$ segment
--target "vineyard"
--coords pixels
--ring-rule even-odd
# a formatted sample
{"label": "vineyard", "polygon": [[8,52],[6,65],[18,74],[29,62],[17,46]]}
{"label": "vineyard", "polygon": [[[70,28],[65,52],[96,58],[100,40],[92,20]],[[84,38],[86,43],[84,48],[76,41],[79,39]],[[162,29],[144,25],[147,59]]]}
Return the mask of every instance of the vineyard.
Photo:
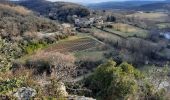
{"label": "vineyard", "polygon": [[61,42],[57,44],[51,46],[43,50],[46,52],[73,52],[85,50],[95,47],[99,46],[100,44],[99,42],[91,38],[86,37],[84,38],[80,38],[73,40],[72,40]]}

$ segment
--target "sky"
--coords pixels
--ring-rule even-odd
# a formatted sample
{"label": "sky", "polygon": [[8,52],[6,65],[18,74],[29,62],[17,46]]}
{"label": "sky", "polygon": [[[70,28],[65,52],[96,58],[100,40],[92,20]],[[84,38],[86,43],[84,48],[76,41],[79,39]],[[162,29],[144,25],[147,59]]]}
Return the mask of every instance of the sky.
{"label": "sky", "polygon": [[[51,2],[59,1],[72,2],[77,3],[79,3],[82,4],[80,3],[84,4],[97,3],[103,2],[114,1],[118,2],[121,1],[165,1],[163,0],[46,0],[49,1],[53,1]],[[18,0],[11,0],[14,1],[20,1]]]}
{"label": "sky", "polygon": [[[128,1],[128,0],[49,0],[49,1],[67,1],[67,2],[75,2],[75,3],[81,3],[82,2],[82,3],[100,3],[100,2],[107,2],[107,1]],[[155,1],[159,1],[159,0],[155,0]],[[136,1],[139,1],[139,0],[136,0]],[[147,1],[147,0],[144,1]],[[135,0],[134,0],[135,1]],[[142,1],[142,0],[141,0]],[[149,0],[148,1],[149,1]]]}
{"label": "sky", "polygon": [[77,2],[90,3],[97,3],[101,2],[114,1],[112,0],[48,0],[51,1],[63,1],[72,2],[76,2],[79,3]]}

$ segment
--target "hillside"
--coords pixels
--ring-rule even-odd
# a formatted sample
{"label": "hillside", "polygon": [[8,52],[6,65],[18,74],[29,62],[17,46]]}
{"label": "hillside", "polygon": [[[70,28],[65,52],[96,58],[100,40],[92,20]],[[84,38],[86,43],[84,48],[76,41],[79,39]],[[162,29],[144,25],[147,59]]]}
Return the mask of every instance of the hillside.
{"label": "hillside", "polygon": [[145,0],[147,1],[132,1],[118,2],[105,2],[93,4],[90,4],[87,6],[93,9],[125,9],[129,8],[127,9],[134,7],[142,6],[143,5],[155,3],[157,1],[149,1]]}
{"label": "hillside", "polygon": [[64,21],[69,22],[67,21],[73,20],[69,17],[73,17],[71,16],[76,15],[82,17],[88,16],[90,13],[88,9],[80,5],[72,3],[64,2],[52,2],[44,0],[25,0],[23,1],[17,2],[18,4],[23,6],[34,11],[39,13],[39,14],[54,20]]}
{"label": "hillside", "polygon": [[[132,1],[120,2],[120,0],[113,2],[101,3],[99,9],[97,3],[92,10],[77,4],[65,2],[49,2],[53,0],[0,0],[0,100],[168,100],[170,97],[170,61],[170,24],[169,11],[156,9],[168,9],[169,4],[164,2],[158,2],[147,0]],[[70,0],[68,1],[72,2],[75,0]],[[143,9],[147,11],[139,11]],[[88,3],[92,1],[87,1]]]}
{"label": "hillside", "polygon": [[[14,39],[14,40],[19,37],[23,37],[25,35],[30,32],[38,32],[42,31],[49,32],[57,31],[59,28],[59,24],[55,23],[57,22],[52,22],[51,20],[41,17],[36,16],[33,12],[25,8],[20,6],[12,5],[2,4],[1,2],[0,7],[0,36],[3,38],[10,39]],[[22,39],[24,38],[19,38]]]}
{"label": "hillside", "polygon": [[161,3],[156,3],[148,4],[137,7],[132,8],[130,9],[143,10],[147,11],[160,10],[165,10],[169,11],[170,9],[170,2],[159,2]]}
{"label": "hillside", "polygon": [[8,42],[9,43],[13,43],[17,45],[19,45],[14,47],[16,49],[20,49],[21,52],[17,55],[15,56],[19,57],[26,53],[29,53],[35,50],[36,49],[44,47],[44,46],[60,39],[66,38],[67,36],[72,35],[70,31],[68,31],[68,30],[64,32],[64,30],[63,26],[55,21],[53,21],[49,19],[35,15],[32,11],[25,8],[24,7],[12,4],[5,3],[0,3],[0,39],[1,39]]}

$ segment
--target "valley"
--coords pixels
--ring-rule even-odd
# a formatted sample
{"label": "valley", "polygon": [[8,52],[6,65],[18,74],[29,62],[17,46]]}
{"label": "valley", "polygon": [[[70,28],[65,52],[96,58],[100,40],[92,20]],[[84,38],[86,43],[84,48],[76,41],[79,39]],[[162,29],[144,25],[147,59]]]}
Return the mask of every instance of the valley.
{"label": "valley", "polygon": [[[169,7],[170,3],[167,1],[137,1],[108,2],[92,4],[87,4],[83,6],[79,4],[68,2],[53,2],[46,0],[21,0],[17,1],[3,0],[0,3],[0,100],[10,100],[19,99],[27,100],[31,99],[36,100],[104,100],[168,100],[170,91],[169,89],[170,85],[169,75],[170,69],[170,16]],[[26,96],[28,91],[31,95]]]}

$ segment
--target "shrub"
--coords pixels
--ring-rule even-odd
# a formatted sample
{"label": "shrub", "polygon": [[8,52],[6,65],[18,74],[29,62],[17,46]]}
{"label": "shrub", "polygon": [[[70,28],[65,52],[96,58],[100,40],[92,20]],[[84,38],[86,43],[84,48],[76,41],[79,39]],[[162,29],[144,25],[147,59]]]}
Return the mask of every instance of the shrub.
{"label": "shrub", "polygon": [[24,47],[24,51],[28,54],[32,54],[33,53],[39,49],[45,48],[48,44],[45,42],[33,42],[31,43],[30,43]]}
{"label": "shrub", "polygon": [[5,80],[4,81],[0,80],[0,85],[1,83],[0,88],[0,94],[6,94],[10,92],[10,91],[14,92],[13,91],[23,85],[24,81],[24,78],[22,77],[18,78],[16,78]]}
{"label": "shrub", "polygon": [[94,73],[90,78],[91,81],[88,80],[89,84],[90,82],[89,88],[92,89],[96,96],[103,100],[103,99],[112,100],[117,100],[136,99],[152,99],[161,100],[162,97],[163,99],[163,94],[165,93],[164,89],[160,90],[157,90],[155,86],[155,85],[148,81],[148,80],[143,73],[136,69],[131,65],[127,63],[123,63],[117,66],[115,62],[111,60],[108,61],[108,62],[99,66]]}
{"label": "shrub", "polygon": [[68,80],[72,78],[69,78],[74,74],[76,67],[74,64],[75,62],[75,57],[70,54],[64,54],[56,52],[46,52],[40,51],[42,52],[39,52],[31,57],[28,61],[26,66],[31,69],[34,69],[35,72],[38,72],[38,74],[43,74],[44,72],[48,72],[45,74],[49,74],[57,80],[60,81]]}

